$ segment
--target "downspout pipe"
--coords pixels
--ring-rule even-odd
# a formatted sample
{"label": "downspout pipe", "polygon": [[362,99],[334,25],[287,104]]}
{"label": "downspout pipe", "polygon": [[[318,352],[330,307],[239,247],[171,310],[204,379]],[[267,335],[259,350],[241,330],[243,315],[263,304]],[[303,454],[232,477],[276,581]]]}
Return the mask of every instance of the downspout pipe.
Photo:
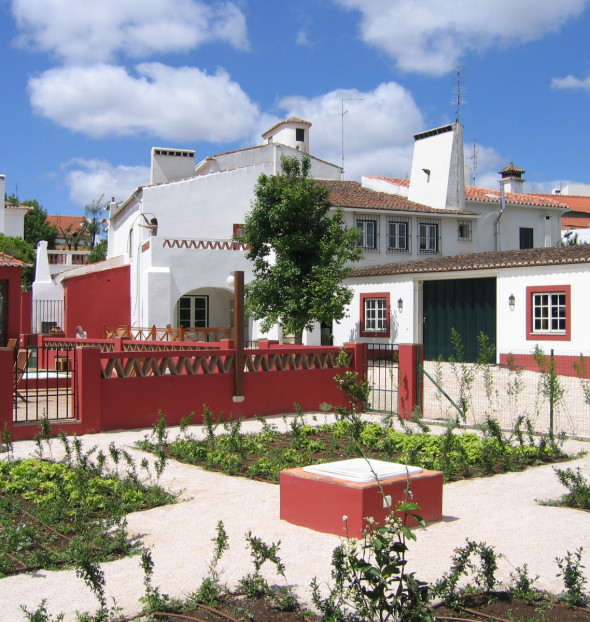
{"label": "downspout pipe", "polygon": [[503,180],[500,180],[501,209],[495,224],[496,234],[496,251],[501,251],[501,231],[500,222],[503,216],[506,209],[506,202],[505,189],[504,185]]}

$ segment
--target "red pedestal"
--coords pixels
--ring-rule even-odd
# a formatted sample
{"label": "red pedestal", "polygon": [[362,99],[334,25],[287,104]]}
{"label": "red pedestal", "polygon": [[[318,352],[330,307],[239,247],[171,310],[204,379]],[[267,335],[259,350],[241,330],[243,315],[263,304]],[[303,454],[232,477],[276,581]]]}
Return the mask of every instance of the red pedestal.
{"label": "red pedestal", "polygon": [[[326,533],[357,538],[362,537],[366,517],[372,517],[381,525],[389,513],[384,501],[382,492],[391,498],[390,503],[393,508],[404,499],[408,481],[412,500],[421,507],[415,512],[428,523],[442,520],[442,500],[443,476],[441,472],[425,470],[419,473],[380,480],[380,485],[376,482],[358,483],[306,472],[301,467],[283,471],[280,475],[280,518],[294,524]],[[409,516],[407,526],[413,526],[417,523]],[[345,523],[343,516],[349,517]]]}

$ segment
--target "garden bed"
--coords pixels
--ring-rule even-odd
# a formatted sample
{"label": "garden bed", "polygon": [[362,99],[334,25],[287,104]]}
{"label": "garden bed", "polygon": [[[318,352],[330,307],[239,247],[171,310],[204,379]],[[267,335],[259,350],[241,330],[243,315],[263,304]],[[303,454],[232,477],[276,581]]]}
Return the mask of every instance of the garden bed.
{"label": "garden bed", "polygon": [[291,419],[288,433],[279,433],[275,426],[262,419],[262,431],[254,434],[243,434],[240,420],[215,422],[210,413],[205,418],[206,439],[194,439],[186,426],[179,438],[169,443],[164,421],[160,421],[153,434],[137,444],[139,448],[190,464],[236,476],[244,476],[278,484],[281,470],[319,463],[350,459],[359,456],[359,447],[366,457],[416,466],[430,470],[443,472],[445,482],[520,470],[536,465],[563,461],[569,459],[555,439],[524,434],[517,430],[512,435],[506,435],[492,425],[481,434],[459,431],[451,427],[442,435],[402,432],[374,422],[340,420],[334,423],[314,426],[304,423],[302,416]]}

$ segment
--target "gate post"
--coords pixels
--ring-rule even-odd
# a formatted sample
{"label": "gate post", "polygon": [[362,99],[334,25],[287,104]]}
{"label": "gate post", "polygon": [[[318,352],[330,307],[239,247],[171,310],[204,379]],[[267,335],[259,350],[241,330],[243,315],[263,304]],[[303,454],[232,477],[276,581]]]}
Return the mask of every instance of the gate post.
{"label": "gate post", "polygon": [[422,344],[399,344],[398,390],[398,411],[400,417],[410,419],[413,412],[416,406],[422,411],[423,405],[423,376],[418,367],[423,363],[423,349]]}

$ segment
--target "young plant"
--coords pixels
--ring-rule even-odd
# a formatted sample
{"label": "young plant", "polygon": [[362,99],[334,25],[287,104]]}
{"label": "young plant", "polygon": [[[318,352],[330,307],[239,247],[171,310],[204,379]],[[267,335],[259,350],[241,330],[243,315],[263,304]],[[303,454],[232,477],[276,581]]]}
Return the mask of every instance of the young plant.
{"label": "young plant", "polygon": [[64,619],[64,613],[58,614],[55,618],[49,614],[46,607],[47,599],[43,599],[34,611],[30,611],[23,605],[20,607],[24,614],[28,622],[62,622]]}
{"label": "young plant", "polygon": [[561,498],[560,505],[564,505],[568,507],[590,510],[590,482],[584,477],[579,467],[574,471],[572,468],[562,469],[555,468],[554,470],[561,484],[568,488],[569,492]]}
{"label": "young plant", "polygon": [[377,526],[372,519],[367,519],[368,524],[361,540],[349,539],[334,550],[332,560],[332,578],[334,582],[330,589],[327,597],[322,597],[316,578],[311,582],[313,603],[330,620],[336,622],[347,618],[345,611],[352,610],[352,619],[394,622],[399,620],[428,621],[433,619],[428,612],[428,585],[415,578],[414,573],[406,573],[407,539],[415,539],[415,534],[404,525],[410,513],[423,524],[420,518],[413,514],[419,507],[415,504],[407,501],[399,504],[396,509],[403,516],[396,516],[392,510],[382,526]]}
{"label": "young plant", "polygon": [[220,584],[220,573],[217,568],[219,562],[224,552],[229,549],[228,538],[223,522],[219,520],[216,528],[217,536],[211,540],[215,543],[213,557],[209,562],[207,567],[208,573],[201,583],[197,591],[188,598],[190,600],[210,606],[215,607],[219,605],[220,597],[227,586]]}
{"label": "young plant", "polygon": [[[468,583],[460,589],[458,584],[462,576],[467,576],[471,571],[476,589],[486,592],[492,591],[496,585],[495,573],[497,569],[497,556],[493,547],[482,543],[466,540],[466,546],[455,549],[455,554],[452,559],[451,569],[436,583],[433,589],[434,594],[442,597],[447,605],[454,606],[459,601],[460,593],[475,589]],[[471,561],[472,555],[477,555],[480,561],[479,565]]]}
{"label": "young plant", "polygon": [[555,560],[561,572],[556,576],[562,576],[566,591],[557,597],[570,606],[582,606],[587,602],[587,598],[585,594],[585,586],[588,580],[584,575],[583,571],[585,567],[581,563],[583,548],[579,547],[574,553],[568,551],[563,559],[558,557]]}
{"label": "young plant", "polygon": [[[265,596],[270,596],[278,607],[284,611],[294,610],[297,602],[285,574],[285,567],[278,554],[281,541],[268,545],[250,531],[246,535],[246,539],[250,548],[250,553],[253,559],[254,573],[250,573],[238,581],[248,597],[261,598]],[[261,567],[267,562],[273,564],[278,575],[284,580],[286,585],[283,589],[273,590],[261,573]]]}
{"label": "young plant", "polygon": [[144,572],[144,583],[145,591],[144,596],[139,599],[143,604],[143,613],[166,612],[175,611],[180,607],[180,603],[176,600],[171,598],[166,594],[160,593],[159,589],[152,585],[154,563],[149,549],[143,548],[141,555],[141,565]]}

